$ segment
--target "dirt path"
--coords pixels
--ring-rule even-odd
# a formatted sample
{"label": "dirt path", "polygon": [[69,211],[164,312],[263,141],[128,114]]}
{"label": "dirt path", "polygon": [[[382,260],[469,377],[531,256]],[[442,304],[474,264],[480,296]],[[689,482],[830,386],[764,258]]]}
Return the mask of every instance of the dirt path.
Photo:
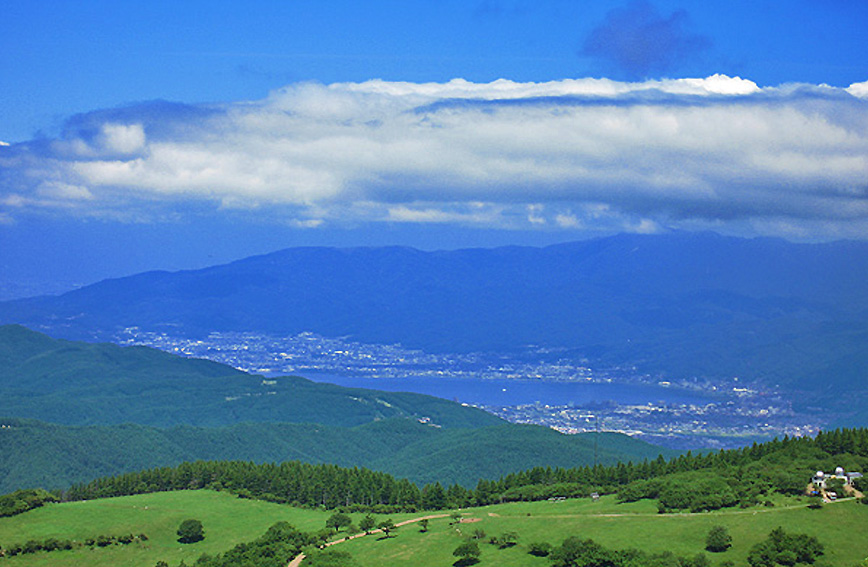
{"label": "dirt path", "polygon": [[[640,518],[644,517],[669,518],[687,517],[701,515],[707,515],[707,512],[677,512],[664,514],[654,513],[599,513],[591,514],[583,513],[571,514],[543,515],[535,516],[535,518],[571,519],[578,518],[628,518],[635,517]],[[800,508],[806,508],[813,503],[804,503],[785,506],[779,506],[768,508],[741,510],[732,510],[720,509],[715,511],[716,514],[723,515],[753,515],[761,513],[771,513]],[[846,497],[825,503],[831,505],[854,500],[856,497]],[[489,513],[489,516],[513,518],[524,518],[520,515],[514,516],[503,516]]]}
{"label": "dirt path", "polygon": [[[379,533],[383,533],[381,529],[375,529],[368,533],[362,532],[345,537],[341,539],[326,543],[323,547],[330,547],[351,540]],[[449,514],[433,514],[403,521],[394,525],[399,527],[425,520],[437,519],[447,517],[449,517]],[[300,553],[288,563],[287,567],[299,567],[306,556],[304,553]]]}

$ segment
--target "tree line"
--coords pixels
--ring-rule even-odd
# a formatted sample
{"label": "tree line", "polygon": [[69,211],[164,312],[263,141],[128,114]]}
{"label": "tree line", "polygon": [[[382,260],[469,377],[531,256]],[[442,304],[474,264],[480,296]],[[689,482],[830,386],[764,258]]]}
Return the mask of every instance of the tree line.
{"label": "tree line", "polygon": [[504,476],[496,480],[480,480],[473,490],[456,484],[445,487],[437,482],[420,487],[408,480],[363,468],[347,468],[325,464],[316,465],[294,461],[275,464],[260,464],[238,461],[199,461],[102,478],[55,493],[56,499],[71,501],[164,491],[206,488],[231,492],[239,496],[301,506],[385,513],[477,506],[500,502],[588,496],[593,492],[604,494],[617,493],[623,502],[644,498],[658,498],[664,510],[671,509],[708,510],[727,506],[757,504],[770,492],[801,494],[815,470],[842,466],[849,470],[865,470],[868,466],[868,429],[840,429],[821,433],[813,438],[787,437],[739,449],[704,453],[687,453],[669,460],[660,457],[638,463],[622,463],[612,466],[588,466],[569,468],[538,467]]}
{"label": "tree line", "polygon": [[8,545],[4,547],[0,546],[0,557],[9,557],[40,552],[47,552],[69,550],[85,547],[106,547],[112,545],[127,545],[137,542],[143,542],[149,539],[144,533],[136,535],[129,533],[120,535],[103,534],[93,537],[89,537],[82,541],[77,541],[68,539],[48,538],[42,540],[30,539],[23,543]]}

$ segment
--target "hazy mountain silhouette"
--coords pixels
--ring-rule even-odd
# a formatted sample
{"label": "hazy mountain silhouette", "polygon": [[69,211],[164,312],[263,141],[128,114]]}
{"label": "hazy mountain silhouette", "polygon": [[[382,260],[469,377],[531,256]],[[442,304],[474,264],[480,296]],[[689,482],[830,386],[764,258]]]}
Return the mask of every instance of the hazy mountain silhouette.
{"label": "hazy mountain silhouette", "polygon": [[777,239],[739,239],[710,233],[675,233],[658,235],[624,235],[539,248],[524,247],[428,252],[407,248],[295,248],[196,271],[148,273],[105,281],[66,294],[0,303],[0,323],[18,323],[62,337],[91,340],[108,338],[126,326],[193,336],[216,331],[252,331],[280,335],[309,331],[371,343],[397,343],[434,352],[505,351],[539,344],[608,363],[629,364],[674,375],[735,375],[828,390],[843,380],[864,379],[868,360],[868,243],[796,244]]}

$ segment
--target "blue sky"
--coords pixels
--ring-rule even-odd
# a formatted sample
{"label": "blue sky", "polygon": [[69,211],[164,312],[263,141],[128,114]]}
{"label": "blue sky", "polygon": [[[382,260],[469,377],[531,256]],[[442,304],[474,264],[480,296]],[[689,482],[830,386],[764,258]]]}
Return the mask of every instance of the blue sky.
{"label": "blue sky", "polygon": [[623,1],[459,1],[101,2],[41,2],[6,0],[0,12],[0,269],[44,290],[145,270],[195,267],[294,245],[406,244],[426,248],[549,243],[623,231],[710,230],[745,236],[767,235],[802,240],[868,237],[868,1],[715,2]]}

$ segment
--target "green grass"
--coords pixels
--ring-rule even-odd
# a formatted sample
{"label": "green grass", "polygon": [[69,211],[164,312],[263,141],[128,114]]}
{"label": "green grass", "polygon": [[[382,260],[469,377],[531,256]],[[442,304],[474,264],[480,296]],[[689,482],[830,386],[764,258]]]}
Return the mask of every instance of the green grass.
{"label": "green grass", "polygon": [[[802,532],[817,536],[827,549],[823,561],[833,566],[852,567],[868,555],[868,507],[850,500],[828,505],[819,511],[806,509],[807,500],[790,498],[776,502],[776,506],[693,514],[657,514],[653,501],[617,504],[613,497],[604,497],[597,502],[581,499],[552,502],[514,503],[462,510],[463,518],[479,520],[450,526],[450,518],[432,519],[426,534],[416,524],[400,527],[392,538],[374,535],[339,544],[336,548],[351,553],[363,567],[409,567],[451,565],[457,560],[451,553],[462,539],[480,527],[489,536],[514,530],[520,537],[517,546],[501,550],[483,541],[480,566],[529,567],[550,565],[547,559],[530,556],[526,547],[533,541],[547,541],[555,546],[571,535],[593,539],[608,547],[619,549],[633,547],[655,552],[669,550],[680,555],[693,555],[703,551],[706,534],[713,525],[725,525],[733,538],[733,547],[723,554],[708,554],[715,564],[729,559],[743,566],[750,547],[761,540],[774,528],[781,525],[787,532]],[[323,527],[330,512],[239,499],[227,494],[208,491],[164,493],[52,505],[10,518],[0,518],[0,545],[50,537],[82,539],[102,534],[145,533],[151,538],[143,544],[36,554],[0,559],[1,567],[60,566],[121,566],[152,567],[160,558],[175,566],[183,559],[191,565],[202,552],[216,554],[240,542],[254,540],[276,521],[285,520],[303,530],[314,532]],[[206,540],[192,545],[179,545],[175,531],[182,520],[188,518],[201,519],[206,529]],[[397,522],[423,514],[397,514],[389,516]],[[363,515],[352,514],[355,524]]]}
{"label": "green grass", "polygon": [[733,538],[733,547],[725,553],[708,554],[714,564],[729,559],[744,566],[750,547],[765,538],[772,529],[780,525],[788,532],[806,533],[817,536],[827,549],[822,561],[835,566],[852,567],[868,556],[868,506],[851,501],[829,505],[821,510],[809,510],[796,499],[789,499],[787,506],[765,507],[711,513],[658,515],[652,502],[617,505],[612,497],[605,497],[595,503],[585,499],[556,502],[518,503],[464,510],[465,518],[477,518],[479,522],[450,525],[448,519],[431,520],[428,533],[420,533],[417,527],[403,527],[396,538],[384,539],[364,538],[343,544],[337,548],[350,552],[365,567],[389,566],[450,565],[456,560],[451,554],[460,541],[479,527],[489,536],[513,531],[521,535],[517,546],[501,550],[487,543],[481,543],[481,565],[528,567],[549,565],[549,560],[528,555],[527,547],[530,542],[545,541],[557,546],[568,536],[589,538],[614,549],[637,548],[652,552],[671,551],[676,554],[688,556],[703,552],[707,533],[714,524],[726,526]]}
{"label": "green grass", "polygon": [[[189,565],[204,552],[214,554],[228,549],[240,542],[253,540],[263,534],[269,526],[283,519],[303,530],[315,531],[323,527],[329,512],[301,509],[264,502],[239,499],[226,493],[203,491],[169,492],[51,505],[17,516],[0,519],[0,545],[23,543],[29,539],[57,538],[81,540],[102,534],[145,533],[149,538],[147,542],[99,549],[84,548],[71,551],[46,552],[0,559],[0,564],[10,567],[48,566],[137,566],[152,567],[160,558],[176,566],[183,558]],[[176,531],[181,522],[188,518],[200,519],[207,535],[202,542],[184,545],[177,543]]]}

